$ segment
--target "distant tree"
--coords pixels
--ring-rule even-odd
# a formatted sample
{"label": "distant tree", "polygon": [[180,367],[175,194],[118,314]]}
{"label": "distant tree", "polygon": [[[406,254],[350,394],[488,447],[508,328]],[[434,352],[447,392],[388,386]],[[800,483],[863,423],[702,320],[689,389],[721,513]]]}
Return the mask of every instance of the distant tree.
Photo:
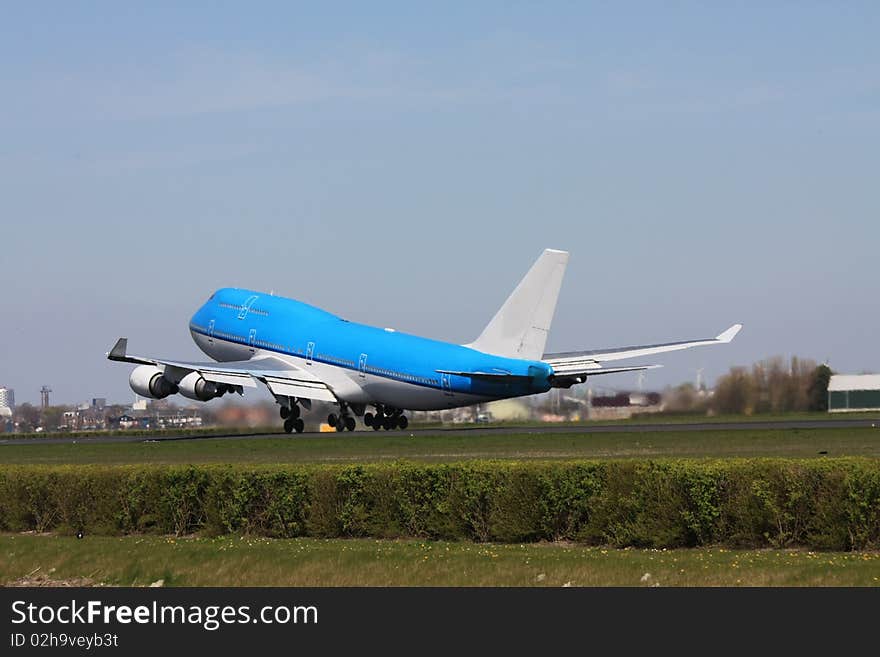
{"label": "distant tree", "polygon": [[40,423],[40,410],[29,403],[24,403],[17,406],[15,412],[15,418],[19,425],[20,430],[26,432],[33,431]]}
{"label": "distant tree", "polygon": [[807,390],[808,402],[808,410],[813,411],[828,411],[828,388],[832,371],[828,366],[823,364],[816,367],[811,373]]}
{"label": "distant tree", "polygon": [[41,411],[41,426],[47,431],[56,431],[61,424],[64,412],[69,409],[67,407],[61,406],[50,406]]}
{"label": "distant tree", "polygon": [[716,412],[722,414],[752,414],[754,410],[754,389],[753,380],[746,369],[741,367],[734,367],[729,372],[718,380],[713,398],[713,406]]}

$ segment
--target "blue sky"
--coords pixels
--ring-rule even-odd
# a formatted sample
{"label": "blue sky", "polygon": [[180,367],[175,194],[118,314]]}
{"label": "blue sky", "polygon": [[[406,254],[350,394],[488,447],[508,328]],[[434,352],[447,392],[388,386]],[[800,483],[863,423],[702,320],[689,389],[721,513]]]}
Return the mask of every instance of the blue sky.
{"label": "blue sky", "polygon": [[[107,3],[7,5],[0,33],[0,217],[6,310],[0,323],[0,384],[15,387],[17,401],[37,401],[40,384],[50,384],[61,403],[101,396],[129,400],[126,368],[102,360],[117,336],[127,335],[133,352],[169,357],[199,357],[187,333],[187,320],[213,289],[227,285],[276,290],[358,320],[453,341],[473,339],[544,246],[573,252],[548,347],[560,351],[713,335],[735,321],[747,327],[731,346],[660,357],[666,367],[648,374],[649,387],[690,380],[699,366],[711,381],[729,367],[777,354],[826,359],[839,372],[880,371],[877,246],[880,236],[880,7],[875,3],[445,3],[430,7],[417,3],[188,3]],[[631,388],[635,375],[620,375],[602,384]]]}

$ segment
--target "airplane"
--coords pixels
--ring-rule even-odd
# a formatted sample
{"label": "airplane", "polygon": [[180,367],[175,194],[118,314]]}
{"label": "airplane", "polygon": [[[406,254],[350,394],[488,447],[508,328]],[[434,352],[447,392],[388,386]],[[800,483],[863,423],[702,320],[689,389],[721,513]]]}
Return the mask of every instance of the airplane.
{"label": "airplane", "polygon": [[127,338],[119,338],[107,356],[109,360],[137,364],[128,381],[134,392],[145,398],[160,399],[176,394],[202,402],[262,385],[275,397],[286,433],[304,431],[301,409],[311,410],[313,400],[337,405],[326,421],[338,431],[354,431],[357,417],[374,430],[404,429],[409,425],[404,410],[440,410],[541,393],[580,384],[592,376],[651,369],[661,365],[603,366],[608,362],[696,347],[729,343],[743,327],[737,323],[713,338],[598,350],[543,353],[570,253],[546,248],[475,341],[459,345],[353,322],[311,305],[296,300],[245,289],[227,288],[216,290],[191,318],[189,328],[197,347],[214,361],[190,362],[127,355]]}

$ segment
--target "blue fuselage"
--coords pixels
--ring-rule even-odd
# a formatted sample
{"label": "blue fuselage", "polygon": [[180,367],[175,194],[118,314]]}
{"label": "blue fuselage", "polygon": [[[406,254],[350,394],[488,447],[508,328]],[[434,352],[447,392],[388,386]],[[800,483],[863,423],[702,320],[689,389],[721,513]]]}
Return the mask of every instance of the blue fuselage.
{"label": "blue fuselage", "polygon": [[[483,353],[470,348],[349,321],[310,305],[290,299],[242,289],[226,288],[217,291],[191,318],[190,329],[199,347],[216,360],[234,360],[244,353],[277,355],[300,367],[331,367],[342,371],[365,389],[383,390],[370,398],[386,395],[395,388],[418,386],[422,396],[432,390],[445,401],[433,407],[451,407],[487,400],[529,395],[549,390],[552,367],[540,361],[512,359]],[[477,378],[441,373],[437,370],[464,372],[489,372],[529,377],[515,381],[495,382]],[[212,347],[206,349],[208,339]]]}

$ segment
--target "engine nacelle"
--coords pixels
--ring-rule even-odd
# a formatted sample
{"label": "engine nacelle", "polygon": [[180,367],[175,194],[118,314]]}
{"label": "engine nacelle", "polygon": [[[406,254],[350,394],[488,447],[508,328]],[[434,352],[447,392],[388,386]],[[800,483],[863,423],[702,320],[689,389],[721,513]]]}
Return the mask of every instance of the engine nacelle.
{"label": "engine nacelle", "polygon": [[179,391],[176,385],[164,377],[162,370],[155,366],[149,365],[140,365],[131,372],[129,381],[131,389],[140,396],[152,399],[162,399]]}
{"label": "engine nacelle", "polygon": [[222,396],[226,390],[226,386],[207,381],[197,372],[191,372],[182,379],[178,385],[179,389],[179,393],[183,396],[193,400],[206,402],[214,398]]}

